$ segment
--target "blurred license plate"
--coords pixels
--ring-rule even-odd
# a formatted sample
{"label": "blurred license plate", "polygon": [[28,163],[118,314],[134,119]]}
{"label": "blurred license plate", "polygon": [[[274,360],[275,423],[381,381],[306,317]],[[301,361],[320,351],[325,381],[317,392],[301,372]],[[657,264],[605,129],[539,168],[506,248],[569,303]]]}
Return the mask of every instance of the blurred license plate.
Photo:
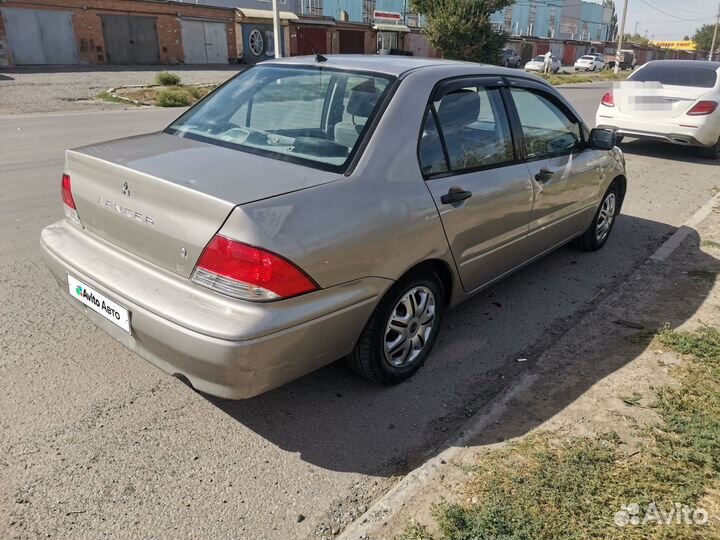
{"label": "blurred license plate", "polygon": [[69,292],[72,296],[83,304],[104,317],[127,332],[130,332],[129,312],[127,309],[68,274],[68,284]]}

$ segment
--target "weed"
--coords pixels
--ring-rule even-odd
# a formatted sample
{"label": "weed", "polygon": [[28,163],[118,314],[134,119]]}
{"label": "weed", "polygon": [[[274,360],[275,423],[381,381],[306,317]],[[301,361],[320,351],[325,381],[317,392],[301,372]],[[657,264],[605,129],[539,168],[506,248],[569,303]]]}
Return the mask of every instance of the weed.
{"label": "weed", "polygon": [[164,86],[175,86],[179,85],[181,81],[181,77],[179,75],[165,71],[157,73],[155,78],[156,84]]}
{"label": "weed", "polygon": [[[503,538],[510,540],[540,540],[601,538],[624,540],[654,539],[677,540],[718,538],[712,525],[673,524],[660,527],[654,525],[617,527],[613,521],[614,514],[631,502],[646,508],[653,502],[660,507],[671,508],[674,501],[694,507],[702,500],[713,505],[720,475],[720,331],[706,327],[693,332],[677,332],[665,327],[656,334],[657,341],[688,358],[688,362],[674,371],[679,384],[657,390],[657,409],[663,422],[643,432],[647,442],[643,450],[630,458],[620,451],[619,438],[613,433],[593,438],[578,438],[558,441],[549,434],[537,433],[505,448],[482,455],[474,465],[475,475],[465,489],[468,500],[478,500],[477,504],[438,503],[432,511],[444,540]],[[425,528],[413,526],[402,540],[425,540],[431,537]],[[625,400],[634,406],[642,396],[635,393]]]}
{"label": "weed", "polygon": [[702,240],[701,242],[701,246],[713,249],[720,249],[720,242],[712,241],[714,240]]}
{"label": "weed", "polygon": [[162,107],[181,107],[190,105],[192,101],[192,96],[185,88],[178,87],[174,88],[170,88],[164,89],[157,93],[155,100],[155,105]]}
{"label": "weed", "polygon": [[626,396],[619,398],[628,406],[635,406],[639,405],[643,395],[637,392],[633,392],[631,396]]}
{"label": "weed", "polygon": [[133,103],[122,99],[106,91],[103,91],[96,96],[96,98],[104,101],[128,105],[132,105]]}
{"label": "weed", "polygon": [[688,275],[697,281],[705,281],[714,282],[717,277],[717,271],[706,269],[696,269],[688,271]]}

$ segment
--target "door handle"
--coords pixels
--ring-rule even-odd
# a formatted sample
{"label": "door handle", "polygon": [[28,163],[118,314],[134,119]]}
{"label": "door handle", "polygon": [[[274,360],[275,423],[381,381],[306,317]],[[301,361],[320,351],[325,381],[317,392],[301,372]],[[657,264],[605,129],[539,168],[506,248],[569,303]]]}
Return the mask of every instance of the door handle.
{"label": "door handle", "polygon": [[535,180],[543,184],[547,182],[554,176],[555,172],[550,170],[546,168],[542,168],[535,176]]}
{"label": "door handle", "polygon": [[453,204],[467,199],[472,196],[472,192],[466,191],[459,187],[451,187],[447,194],[441,196],[441,202],[444,204]]}

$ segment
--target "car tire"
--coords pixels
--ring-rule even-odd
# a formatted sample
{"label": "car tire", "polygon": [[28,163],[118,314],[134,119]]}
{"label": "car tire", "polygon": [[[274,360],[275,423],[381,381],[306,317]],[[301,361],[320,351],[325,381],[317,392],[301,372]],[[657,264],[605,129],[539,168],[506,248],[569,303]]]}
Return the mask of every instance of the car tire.
{"label": "car tire", "polygon": [[711,159],[716,160],[720,159],[720,138],[713,146],[707,147],[702,147],[700,150],[701,156],[706,159]]}
{"label": "car tire", "polygon": [[[443,288],[436,274],[428,268],[418,268],[391,287],[377,306],[363,330],[353,351],[348,358],[349,366],[361,376],[374,382],[390,385],[399,383],[408,379],[422,366],[434,346],[444,313],[445,299]],[[402,329],[403,319],[407,319],[409,323]],[[422,302],[424,294],[426,301]]]}
{"label": "car tire", "polygon": [[599,250],[604,246],[612,231],[620,206],[620,195],[617,183],[613,182],[605,193],[591,223],[584,233],[573,241],[573,246],[580,250],[589,252]]}

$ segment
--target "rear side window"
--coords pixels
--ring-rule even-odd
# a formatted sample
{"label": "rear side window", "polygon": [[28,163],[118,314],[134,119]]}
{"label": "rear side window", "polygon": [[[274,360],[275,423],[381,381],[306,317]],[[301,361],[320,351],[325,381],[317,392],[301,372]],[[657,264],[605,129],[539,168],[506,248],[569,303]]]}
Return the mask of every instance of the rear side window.
{"label": "rear side window", "polygon": [[523,133],[523,139],[527,157],[532,159],[572,152],[582,140],[581,124],[570,118],[554,103],[542,94],[523,89],[513,88],[511,92],[518,114]]}
{"label": "rear side window", "polygon": [[661,63],[655,64],[649,64],[631,75],[628,80],[639,82],[658,82],[664,85],[682,86],[708,88],[713,88],[717,81],[717,71],[708,66],[697,65],[699,66],[675,65],[671,62],[666,64]]}
{"label": "rear side window", "polygon": [[[425,126],[420,143],[420,152],[421,167],[424,174],[430,174],[448,171],[461,171],[498,165],[514,159],[512,140],[506,115],[498,90],[483,87],[467,86],[447,93],[429,105]],[[446,160],[442,167],[441,160]]]}

